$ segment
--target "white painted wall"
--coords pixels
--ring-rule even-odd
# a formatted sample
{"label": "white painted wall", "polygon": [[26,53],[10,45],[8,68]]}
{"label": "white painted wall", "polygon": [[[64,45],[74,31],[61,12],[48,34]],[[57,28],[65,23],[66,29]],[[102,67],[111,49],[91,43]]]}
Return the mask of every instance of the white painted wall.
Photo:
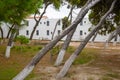
{"label": "white painted wall", "polygon": [[[36,35],[36,31],[35,32],[33,38],[34,39],[47,40],[51,40],[52,36],[52,34],[54,30],[56,23],[59,19],[52,19],[46,18],[42,18],[42,19],[39,24],[36,30],[38,30],[39,31],[39,35]],[[88,29],[92,26],[88,19],[89,18],[84,18],[81,25],[81,23],[79,23],[75,32],[72,38],[72,41],[80,41],[84,40],[84,39],[89,33]],[[35,25],[35,21],[33,17],[28,18],[26,19],[28,22],[28,26],[27,26],[20,28],[19,33],[19,35],[24,35],[29,38],[33,29],[34,25]],[[107,40],[108,36],[109,35],[105,36],[97,35],[96,39],[94,40],[97,42],[105,42]],[[62,31],[62,21],[60,21],[60,25],[57,25],[57,28],[55,32],[55,36],[54,37],[58,35],[58,31],[59,29],[61,33]],[[4,33],[4,37],[6,37],[8,32],[8,26],[7,28],[5,24],[2,25],[2,26]],[[26,33],[27,29],[29,32],[29,33],[27,36]],[[49,21],[49,26],[47,26],[47,21]],[[49,35],[47,35],[47,30],[49,30]],[[82,31],[82,35],[80,35],[80,31]],[[65,36],[64,38],[61,40],[65,40]],[[118,42],[120,39],[119,37]]]}
{"label": "white painted wall", "polygon": [[[40,39],[51,40],[52,36],[52,34],[54,30],[56,23],[58,20],[59,19],[50,19],[46,18],[48,19],[44,18],[46,19],[42,19],[39,24],[34,34],[33,39]],[[19,35],[24,35],[28,37],[29,38],[33,29],[33,28],[35,24],[35,20],[33,19],[27,19],[29,22],[29,26],[25,27],[22,29],[21,29],[19,33],[21,34]],[[55,32],[55,36],[58,35],[58,31],[59,29],[62,33],[62,25],[57,25],[56,31]],[[29,32],[29,35],[26,35],[26,30],[30,31]],[[36,31],[38,30],[39,31],[39,35],[36,35]],[[49,21],[49,26],[47,26],[47,21]],[[49,35],[47,35],[47,29],[49,31]],[[61,22],[60,24],[62,24]]]}

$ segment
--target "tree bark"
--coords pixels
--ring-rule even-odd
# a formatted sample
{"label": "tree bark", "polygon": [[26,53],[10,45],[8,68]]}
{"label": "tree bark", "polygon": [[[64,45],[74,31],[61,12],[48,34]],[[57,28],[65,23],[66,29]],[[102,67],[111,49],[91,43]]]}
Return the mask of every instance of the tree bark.
{"label": "tree bark", "polygon": [[[77,27],[77,26],[81,21],[91,7],[92,7],[101,0],[94,0],[91,4],[89,4],[89,6],[87,2],[86,5],[82,8],[74,22],[68,27],[58,36],[49,43],[44,47],[40,50],[41,51],[37,53],[39,54],[36,54],[30,62],[18,75],[13,78],[13,80],[22,80],[26,78],[28,76],[35,66],[42,58],[47,52],[55,46],[57,42],[61,39],[73,29],[76,27]],[[90,3],[91,0],[89,0],[89,3]]]}
{"label": "tree bark", "polygon": [[108,43],[114,38],[115,38],[116,35],[119,35],[120,31],[120,27],[118,26],[115,31],[112,32],[106,41],[105,46],[105,50],[108,46]]}
{"label": "tree bark", "polygon": [[57,59],[55,63],[55,66],[58,66],[62,63],[66,50],[68,47],[72,37],[76,29],[77,28],[74,29],[71,31],[70,32],[67,36],[66,40],[65,40],[63,45],[58,55]]}
{"label": "tree bark", "polygon": [[36,23],[30,36],[30,40],[32,40],[34,33],[36,29],[39,24],[40,21],[45,13],[47,8],[51,3],[50,3],[46,4],[46,5],[43,12],[40,16],[38,20],[36,19],[36,15],[35,13],[34,18],[36,22]]}
{"label": "tree bark", "polygon": [[59,79],[60,79],[65,76],[65,75],[72,64],[75,59],[81,52],[87,43],[90,39],[95,33],[97,31],[101,28],[101,26],[104,22],[106,17],[110,14],[114,7],[116,0],[114,0],[111,7],[107,12],[100,20],[100,21],[96,26],[85,39],[79,46],[76,50],[70,57],[66,62],[62,69],[61,70],[58,74],[56,78]]}
{"label": "tree bark", "polygon": [[95,38],[96,38],[98,33],[96,32],[93,37],[91,41],[92,45],[94,44]]}
{"label": "tree bark", "polygon": [[4,38],[3,35],[3,31],[1,27],[0,26],[1,36],[2,40]]}
{"label": "tree bark", "polygon": [[53,31],[51,40],[53,40],[54,36],[58,23],[60,21],[59,19],[56,23],[55,27]]}
{"label": "tree bark", "polygon": [[[15,31],[13,32],[12,32],[7,45],[5,55],[6,58],[9,58],[10,56],[11,47],[13,46],[13,41],[15,37],[16,33],[16,31]],[[17,30],[18,26],[16,24],[14,28],[16,29],[14,30]]]}
{"label": "tree bark", "polygon": [[[76,29],[77,28],[74,29],[68,33],[66,40],[65,40],[63,45],[62,46],[61,50],[60,50],[55,63],[55,64],[53,65],[58,66],[62,63],[66,50],[68,47],[72,37]],[[74,6],[72,6],[68,15],[68,20],[70,16],[70,24],[72,21],[72,12],[74,8]]]}
{"label": "tree bark", "polygon": [[[54,36],[58,23],[60,21],[59,19],[56,23],[55,27],[52,34],[51,40],[53,40]],[[51,50],[50,52],[50,61],[52,64],[53,60],[53,55]]]}
{"label": "tree bark", "polygon": [[117,35],[118,37],[117,31],[114,38],[113,46],[116,46],[117,42]]}
{"label": "tree bark", "polygon": [[13,24],[9,29],[8,34],[7,32],[7,37],[6,38],[8,39],[12,30],[13,29],[15,24]]}
{"label": "tree bark", "polygon": [[3,38],[4,38],[3,34],[3,30],[1,26],[0,25],[1,37],[0,44],[4,43],[3,42]]}

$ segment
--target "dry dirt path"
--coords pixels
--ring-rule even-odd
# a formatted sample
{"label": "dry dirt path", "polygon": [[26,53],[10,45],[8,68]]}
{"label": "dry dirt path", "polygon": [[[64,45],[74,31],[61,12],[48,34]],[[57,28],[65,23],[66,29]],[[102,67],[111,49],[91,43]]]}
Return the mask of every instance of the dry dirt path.
{"label": "dry dirt path", "polygon": [[[82,65],[73,65],[70,69],[68,73],[62,80],[120,80],[120,47],[118,43],[117,46],[111,46],[107,48],[109,49],[104,49],[103,45],[105,44],[103,43],[96,43],[93,45],[90,44],[90,43],[85,47],[90,48],[100,48],[101,54],[99,54],[99,56],[97,60],[92,62],[93,63]],[[37,70],[36,68],[35,73],[39,76],[31,79],[32,80],[56,80],[55,77],[56,75],[62,67],[63,66],[58,67],[55,67],[49,63],[48,64],[49,60],[49,56],[47,54],[37,66]],[[75,42],[71,43],[71,46],[74,46],[76,47],[80,44],[78,43],[73,43]],[[112,45],[111,43],[110,45]]]}

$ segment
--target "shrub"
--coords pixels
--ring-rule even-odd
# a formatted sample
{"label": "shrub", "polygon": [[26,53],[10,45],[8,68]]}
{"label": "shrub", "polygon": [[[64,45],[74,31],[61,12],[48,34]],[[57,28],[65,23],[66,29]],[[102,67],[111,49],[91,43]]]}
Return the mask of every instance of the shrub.
{"label": "shrub", "polygon": [[29,39],[25,36],[23,35],[19,35],[21,36],[17,36],[15,40],[16,41],[18,41],[22,44],[28,44],[29,43]]}

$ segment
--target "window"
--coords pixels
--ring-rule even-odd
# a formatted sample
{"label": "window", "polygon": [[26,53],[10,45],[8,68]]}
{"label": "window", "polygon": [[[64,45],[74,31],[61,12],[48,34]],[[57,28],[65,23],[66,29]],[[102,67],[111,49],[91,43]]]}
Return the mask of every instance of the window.
{"label": "window", "polygon": [[47,26],[51,25],[50,24],[48,20],[47,22]]}
{"label": "window", "polygon": [[47,35],[49,35],[49,30],[47,30]]}
{"label": "window", "polygon": [[26,35],[29,35],[29,30],[26,30]]}
{"label": "window", "polygon": [[39,30],[36,30],[36,35],[39,35]]}
{"label": "window", "polygon": [[42,22],[39,23],[42,24]]}
{"label": "window", "polygon": [[81,20],[80,25],[83,25],[83,21],[82,22]]}
{"label": "window", "polygon": [[46,24],[46,22],[43,23]]}
{"label": "window", "polygon": [[83,31],[81,29],[80,31],[80,35],[83,35]]}
{"label": "window", "polygon": [[26,25],[29,26],[29,21],[26,21]]}
{"label": "window", "polygon": [[60,19],[58,22],[58,25],[60,25]]}
{"label": "window", "polygon": [[83,22],[86,23],[86,21]]}
{"label": "window", "polygon": [[60,30],[58,30],[58,35],[60,35]]}

